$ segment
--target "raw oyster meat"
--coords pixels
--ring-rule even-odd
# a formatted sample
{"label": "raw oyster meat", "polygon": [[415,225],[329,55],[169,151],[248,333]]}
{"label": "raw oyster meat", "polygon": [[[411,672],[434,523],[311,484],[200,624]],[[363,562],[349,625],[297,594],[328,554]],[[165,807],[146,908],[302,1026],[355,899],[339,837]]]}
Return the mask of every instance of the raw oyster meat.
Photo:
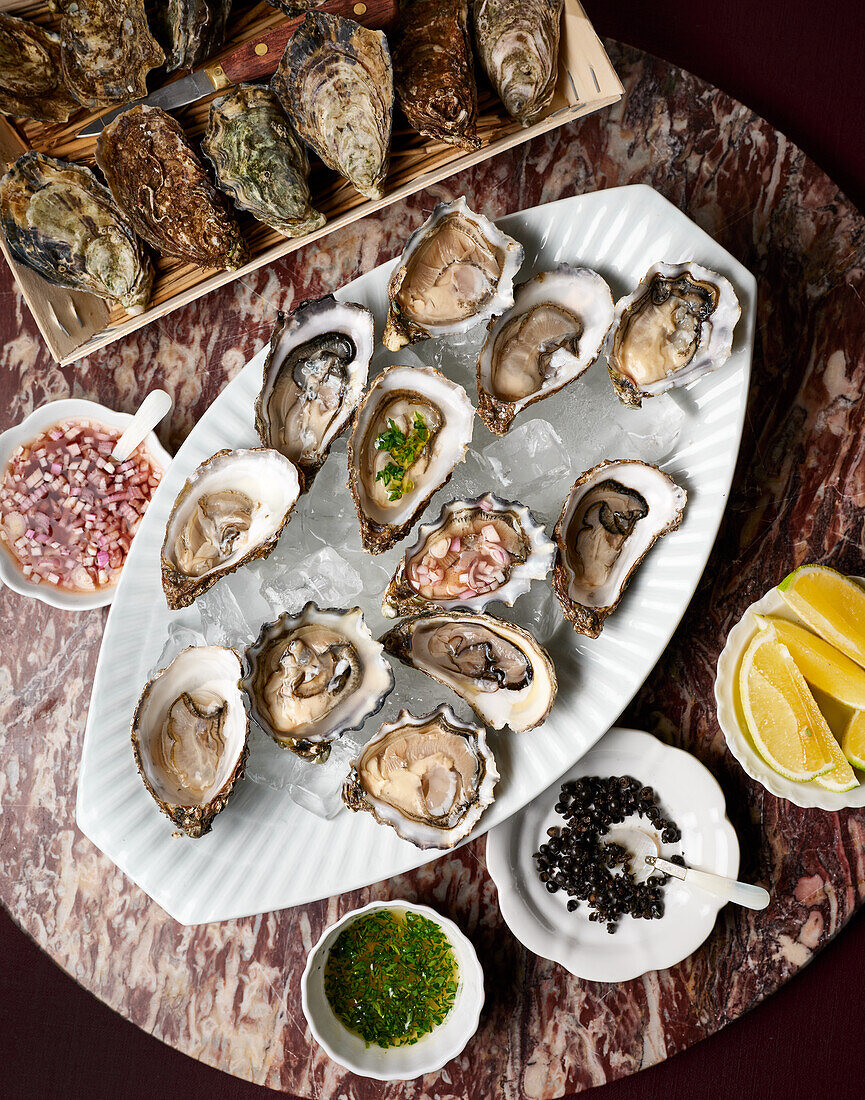
{"label": "raw oyster meat", "polygon": [[243,682],[251,705],[251,716],[277,743],[306,759],[324,761],[330,753],[330,743],[346,731],[360,728],[367,718],[379,711],[394,685],[394,675],[379,643],[371,636],[359,607],[346,610],[321,608],[309,601],[298,616],[285,612],[274,622],[264,624],[256,641],[246,651]]}
{"label": "raw oyster meat", "polygon": [[355,760],[343,789],[343,800],[350,809],[370,811],[378,823],[392,826],[400,837],[422,848],[451,848],[470,833],[486,808],[492,803],[499,774],[483,728],[463,722],[444,704],[428,715],[417,717],[402,709],[395,721],[384,724]]}
{"label": "raw oyster meat", "polygon": [[236,269],[246,262],[248,255],[239,227],[224,198],[213,186],[177,122],[160,108],[138,105],[123,112],[101,132],[96,149],[96,161],[105,176],[115,200],[125,213],[137,233],[160,252],[204,267]]}
{"label": "raw oyster meat", "polygon": [[473,12],[476,43],[481,62],[487,76],[511,117],[525,126],[535,123],[551,104],[558,75],[558,56],[562,13],[564,0],[473,0]]}
{"label": "raw oyster meat", "polygon": [[62,76],[60,37],[35,23],[0,12],[0,113],[17,117],[53,122],[64,122],[80,105],[66,86]]}
{"label": "raw oyster meat", "polygon": [[607,617],[617,606],[635,571],[658,538],[679,527],[688,495],[672,478],[657,467],[637,460],[603,461],[578,478],[564,504],[555,532],[559,552],[553,575],[553,586],[565,615],[577,631],[592,637],[598,636]]}
{"label": "raw oyster meat", "polygon": [[616,302],[613,325],[608,336],[606,349],[610,376],[619,399],[626,405],[639,408],[641,400],[693,382],[723,364],[731,355],[733,334],[741,312],[737,296],[730,282],[719,274],[694,263],[670,264],[657,262],[647,273],[634,292]]}
{"label": "raw oyster meat", "polygon": [[211,102],[208,130],[202,142],[202,150],[212,165],[218,185],[232,197],[234,204],[288,237],[298,237],[322,227],[326,220],[325,215],[311,207],[308,181],[309,165],[305,150],[274,93],[268,88],[250,84],[238,84],[229,93]]}
{"label": "raw oyster meat", "polygon": [[153,278],[153,268],[141,242],[108,191],[88,168],[31,151],[18,158],[0,182],[0,217],[9,248],[15,258],[55,285],[88,292],[120,304],[131,314],[141,314],[149,299]]}
{"label": "raw oyster meat", "polygon": [[450,479],[456,464],[462,461],[472,436],[474,409],[464,389],[431,367],[392,366],[377,376],[360,406],[348,445],[349,485],[359,520],[363,548],[374,554],[385,551],[406,535],[434,493]]}
{"label": "raw oyster meat", "polygon": [[161,555],[162,583],[169,608],[173,610],[188,606],[221,578],[251,561],[266,557],[274,548],[300,493],[298,474],[292,463],[277,451],[268,449],[221,450],[197,467],[177,496],[168,519]]}
{"label": "raw oyster meat", "polygon": [[471,41],[468,25],[469,0],[409,0],[400,6],[400,16],[393,49],[394,81],[397,101],[411,126],[422,134],[471,151],[481,145],[476,132],[477,118],[477,97]]}
{"label": "raw oyster meat", "polygon": [[398,623],[380,639],[385,650],[406,664],[422,672],[456,692],[474,711],[483,722],[498,730],[506,726],[517,732],[533,729],[547,719],[558,691],[555,669],[549,654],[526,629],[488,615],[469,612],[443,612],[413,616]]}
{"label": "raw oyster meat", "polygon": [[198,838],[210,831],[215,816],[223,810],[238,779],[242,777],[248,754],[249,725],[240,683],[241,664],[238,652],[225,646],[187,647],[145,686],[134,713],[131,736],[136,765],[149,793],[172,822],[190,837]]}
{"label": "raw oyster meat", "polygon": [[388,287],[389,307],[383,340],[387,348],[395,351],[408,344],[432,337],[463,334],[480,322],[513,306],[513,280],[523,262],[524,247],[502,232],[489,219],[470,211],[463,196],[453,202],[438,204],[429,219],[412,234],[392,275]]}
{"label": "raw oyster meat", "polygon": [[264,370],[262,387],[255,404],[256,429],[264,445],[275,448],[292,461],[301,471],[304,492],[309,488],[336,438],[344,431],[356,409],[367,383],[369,362],[374,348],[374,320],[371,312],[363,306],[335,300],[332,294],[319,299],[306,301],[289,314],[278,316]]}
{"label": "raw oyster meat", "polygon": [[477,362],[478,412],[491,431],[504,435],[516,414],[529,405],[558,391],[585,372],[598,358],[613,317],[613,301],[610,289],[600,275],[589,269],[560,265],[556,270],[541,273],[516,288],[513,306],[489,325],[489,332]]}
{"label": "raw oyster meat", "polygon": [[191,69],[207,60],[225,44],[227,20],[232,6],[232,0],[157,0],[154,13],[154,28],[166,55],[166,70],[170,72],[180,69]]}
{"label": "raw oyster meat", "polygon": [[366,29],[348,18],[310,11],[289,42],[271,83],[301,137],[308,143],[326,165],[349,180],[362,194],[373,199],[381,198],[388,166],[393,104],[393,78],[389,48],[383,32]]}
{"label": "raw oyster meat", "polygon": [[163,64],[166,56],[149,30],[144,0],[63,0],[60,35],[63,77],[72,94],[87,107],[99,107],[129,102],[148,95],[146,78],[149,71]]}
{"label": "raw oyster meat", "polygon": [[387,618],[414,612],[460,608],[481,611],[492,601],[511,606],[519,596],[528,591],[533,580],[545,578],[554,562],[556,547],[526,507],[488,493],[472,500],[457,499],[445,504],[435,522],[420,526],[416,543],[406,551],[383,598],[382,611]]}

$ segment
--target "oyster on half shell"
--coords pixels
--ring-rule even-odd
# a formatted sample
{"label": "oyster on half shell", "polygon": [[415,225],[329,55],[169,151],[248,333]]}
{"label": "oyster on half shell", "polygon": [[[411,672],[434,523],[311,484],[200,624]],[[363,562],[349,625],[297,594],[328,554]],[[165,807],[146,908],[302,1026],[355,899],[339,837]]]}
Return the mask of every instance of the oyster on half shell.
{"label": "oyster on half shell", "polygon": [[55,285],[85,291],[121,305],[131,314],[140,314],[148,303],[153,279],[153,269],[144,248],[109,192],[88,168],[31,151],[17,159],[0,181],[0,219],[12,256]]}
{"label": "oyster on half shell", "polygon": [[519,596],[528,591],[533,580],[544,578],[552,567],[557,548],[526,506],[487,493],[474,499],[457,499],[445,504],[435,522],[420,525],[417,541],[405,552],[382,600],[382,613],[388,618],[416,612],[462,608],[481,612],[491,601],[511,606]]}
{"label": "oyster on half shell", "polygon": [[390,350],[398,350],[407,344],[433,337],[463,334],[480,322],[513,306],[513,280],[524,260],[523,246],[499,230],[489,219],[470,210],[463,196],[453,202],[438,204],[429,219],[411,235],[390,279],[388,288],[389,306],[383,341]]}
{"label": "oyster on half shell", "polygon": [[330,743],[347,731],[360,728],[367,718],[379,711],[394,685],[394,675],[380,644],[370,635],[359,606],[348,610],[320,608],[310,601],[297,616],[286,612],[273,622],[264,624],[256,641],[246,651],[243,683],[250,701],[252,718],[279,744],[306,759],[324,761],[330,753]]}
{"label": "oyster on half shell", "polygon": [[360,524],[363,548],[371,553],[381,553],[404,538],[434,493],[450,479],[456,464],[462,461],[472,436],[474,409],[464,389],[431,367],[392,366],[376,377],[360,406],[348,444],[349,484]]}
{"label": "oyster on half shell", "polygon": [[0,113],[17,117],[53,122],[64,122],[80,105],[67,87],[62,76],[60,37],[43,27],[0,11]]}
{"label": "oyster on half shell", "polygon": [[395,721],[383,724],[375,737],[362,749],[345,781],[342,798],[350,810],[371,812],[378,823],[392,826],[400,837],[422,848],[451,848],[468,835],[492,801],[499,774],[483,728],[462,721],[444,704],[428,715],[415,717],[403,709]]}
{"label": "oyster on half shell", "polygon": [[198,838],[210,831],[215,816],[223,810],[235,785],[242,776],[248,754],[249,725],[240,683],[241,663],[237,651],[220,645],[185,648],[172,662],[145,685],[133,717],[131,736],[136,765],[149,793],[171,821],[191,838]]}
{"label": "oyster on half shell", "polygon": [[605,620],[616,608],[636,570],[656,541],[680,525],[687,498],[685,490],[657,467],[638,460],[608,460],[597,465],[578,478],[565,502],[555,530],[558,556],[553,575],[553,586],[566,617],[577,631],[592,637],[598,637]]}
{"label": "oyster on half shell", "polygon": [[422,672],[456,692],[474,711],[483,722],[498,730],[506,726],[517,732],[533,729],[547,719],[558,691],[555,669],[549,654],[528,631],[517,625],[486,614],[450,611],[413,616],[398,623],[380,639],[385,650],[409,666]]}
{"label": "oyster on half shell", "polygon": [[295,466],[277,451],[267,449],[221,450],[201,464],[186,481],[171,509],[161,552],[162,583],[169,608],[173,610],[188,606],[222,577],[250,562],[268,556],[275,546],[299,495],[299,479]]}

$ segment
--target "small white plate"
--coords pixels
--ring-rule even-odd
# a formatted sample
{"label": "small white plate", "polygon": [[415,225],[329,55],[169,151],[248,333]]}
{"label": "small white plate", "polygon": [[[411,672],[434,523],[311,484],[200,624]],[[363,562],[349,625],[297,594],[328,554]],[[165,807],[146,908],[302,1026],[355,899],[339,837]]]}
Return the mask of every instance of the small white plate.
{"label": "small white plate", "polygon": [[562,783],[588,775],[611,776],[630,775],[655,789],[665,816],[674,819],[683,837],[676,845],[661,845],[662,856],[681,851],[690,866],[735,879],[738,873],[739,847],[735,831],[727,818],[723,792],[711,773],[694,757],[638,730],[614,728],[578,763],[521,812],[488,833],[486,852],[487,867],[496,885],[502,914],[513,934],[533,953],[557,962],[578,977],[594,981],[619,982],[633,979],[648,971],[671,967],[695,951],[710,934],[723,900],[671,878],[664,890],[665,916],[654,921],[623,916],[614,935],[609,934],[604,923],[589,922],[587,903],[568,913],[566,892],[549,893],[539,878],[533,854],[547,838],[546,829],[565,822],[554,810]]}
{"label": "small white plate", "polygon": [[[800,807],[836,811],[846,808],[865,806],[865,782],[850,791],[840,793],[826,790],[814,782],[799,783],[788,779],[773,770],[758,752],[748,731],[742,708],[738,682],[738,670],[746,648],[758,631],[751,612],[770,615],[805,625],[788,606],[776,588],[772,588],[764,596],[749,607],[729,633],[726,644],[719,657],[715,685],[715,693],[718,721],[730,751],[748,775],[775,796],[790,801]],[[824,707],[830,726],[840,733],[834,714]]]}
{"label": "small white plate", "polygon": [[[53,424],[63,420],[85,420],[106,425],[111,428],[124,430],[132,418],[131,414],[114,411],[98,403],[83,399],[62,399],[45,404],[36,409],[17,425],[0,434],[0,478],[15,448],[33,440]],[[105,586],[94,592],[80,592],[67,591],[46,583],[35,584],[26,577],[11,554],[0,546],[0,580],[10,588],[22,595],[36,598],[47,604],[60,609],[80,611],[93,609],[110,604],[118,585]],[[151,432],[144,441],[151,458],[164,474],[172,458],[161,445],[155,434]]]}
{"label": "small white plate", "polygon": [[[332,1060],[359,1075],[380,1080],[408,1080],[439,1069],[461,1053],[476,1030],[484,1000],[483,972],[472,944],[454,922],[426,906],[398,900],[375,902],[349,912],[326,930],[309,954],[301,982],[302,1007],[313,1036]],[[367,1044],[360,1036],[345,1027],[331,1009],[324,990],[324,972],[329,951],[342,929],[363,914],[382,909],[397,909],[423,915],[439,925],[450,942],[459,968],[459,985],[453,1006],[442,1024],[412,1045],[387,1048]]]}

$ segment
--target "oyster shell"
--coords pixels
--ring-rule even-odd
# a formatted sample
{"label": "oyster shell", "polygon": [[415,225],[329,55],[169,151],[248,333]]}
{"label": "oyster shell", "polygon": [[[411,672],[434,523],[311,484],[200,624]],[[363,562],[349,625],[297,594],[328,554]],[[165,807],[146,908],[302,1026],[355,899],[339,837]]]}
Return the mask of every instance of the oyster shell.
{"label": "oyster shell", "polygon": [[288,237],[298,237],[322,227],[326,220],[325,215],[311,207],[308,181],[309,165],[305,150],[284,112],[277,97],[270,89],[250,84],[238,84],[229,93],[211,102],[208,129],[201,147],[213,167],[218,185],[231,196],[236,205]]}
{"label": "oyster shell", "polygon": [[349,180],[363,195],[374,199],[381,198],[388,165],[393,103],[393,80],[390,54],[384,32],[367,29],[344,17],[310,11],[290,40],[271,83],[298,132],[327,166]]}
{"label": "oyster shell", "polygon": [[463,196],[453,202],[438,204],[429,219],[412,234],[392,275],[388,285],[389,308],[383,339],[389,350],[398,350],[407,344],[433,337],[462,334],[482,321],[513,306],[513,280],[523,261],[524,247],[502,232],[486,218],[470,210]]}
{"label": "oyster shell", "polygon": [[526,629],[485,614],[451,611],[413,616],[398,623],[380,639],[385,650],[409,666],[419,670],[457,693],[487,725],[499,730],[507,725],[516,733],[532,729],[544,722],[554,703],[557,691],[555,668],[549,654]]}
{"label": "oyster shell", "polygon": [[179,125],[170,115],[158,108],[138,104],[123,112],[101,132],[96,149],[96,160],[106,179],[114,197],[137,233],[160,252],[206,267],[236,269],[246,262],[248,255],[239,227],[224,198],[212,185]]}
{"label": "oyster shell", "polygon": [[256,641],[246,651],[243,683],[250,701],[252,717],[278,744],[309,760],[327,760],[331,742],[347,731],[360,728],[367,718],[379,711],[394,685],[394,675],[380,644],[370,635],[359,606],[348,610],[320,608],[310,601],[297,616],[284,612],[275,622],[264,624]]}
{"label": "oyster shell", "polygon": [[463,460],[473,429],[474,410],[464,389],[431,367],[392,366],[377,376],[360,406],[348,444],[349,485],[359,520],[363,548],[376,555],[404,538],[432,495],[449,480],[457,463]]}
{"label": "oyster shell", "polygon": [[470,833],[486,808],[492,803],[499,774],[483,728],[460,721],[447,705],[440,705],[430,715],[415,717],[403,709],[394,722],[384,724],[355,760],[343,788],[343,800],[351,810],[371,812],[378,823],[392,826],[400,837],[422,848],[451,848]]}
{"label": "oyster shell", "polygon": [[489,325],[489,332],[477,361],[478,412],[491,431],[504,435],[516,414],[529,405],[558,391],[585,372],[598,358],[613,317],[613,298],[607,283],[593,270],[562,265],[554,271],[540,273],[516,288],[513,306]]}
{"label": "oyster shell", "polygon": [[120,304],[131,314],[141,314],[149,298],[153,280],[153,268],[141,242],[108,191],[88,168],[31,151],[18,158],[0,182],[0,214],[3,230],[13,256],[55,285],[86,291]]}
{"label": "oyster shell", "polygon": [[331,294],[320,299],[307,301],[289,314],[278,316],[264,370],[262,387],[255,404],[256,429],[264,445],[275,448],[297,465],[302,475],[303,489],[307,490],[324,461],[334,440],[343,432],[357,407],[367,383],[369,362],[374,348],[374,321],[371,312],[363,306],[336,301]]}
{"label": "oyster shell", "polygon": [[328,2],[328,0],[266,0],[270,5],[283,11],[290,16],[301,16],[308,12],[317,8]]}
{"label": "oyster shell", "polygon": [[162,65],[166,57],[149,29],[143,0],[66,0],[62,5],[61,36],[62,71],[66,85],[79,102],[89,107],[99,107],[129,102],[148,95],[146,79],[148,71]]}
{"label": "oyster shell", "polygon": [[248,720],[240,685],[241,661],[236,651],[225,646],[188,647],[144,686],[133,717],[131,736],[136,765],[148,791],[168,818],[191,838],[198,838],[210,831],[215,816],[223,810],[238,779],[242,777],[248,754]]}
{"label": "oyster shell", "polygon": [[163,46],[166,57],[165,69],[169,72],[182,68],[190,69],[206,61],[225,44],[227,20],[232,6],[232,0],[156,0],[154,16],[156,34]]}
{"label": "oyster shell", "polygon": [[457,499],[445,504],[435,522],[420,526],[416,543],[405,552],[382,600],[382,612],[387,617],[423,611],[436,611],[460,608],[481,611],[492,601],[511,606],[519,596],[528,591],[533,579],[543,579],[552,567],[557,548],[526,507],[488,493],[473,499]]}
{"label": "oyster shell", "polygon": [[400,6],[399,24],[394,39],[393,56],[395,91],[397,100],[410,125],[422,134],[468,150],[477,149],[480,144],[477,134],[477,97],[471,41],[468,25],[468,0],[410,0]]}
{"label": "oyster shell", "polygon": [[617,301],[606,348],[610,376],[619,399],[626,405],[639,408],[641,400],[690,383],[722,365],[731,355],[733,335],[741,310],[734,288],[726,278],[694,263],[671,264],[659,263],[650,268],[633,293]]}
{"label": "oyster shell", "polygon": [[605,620],[616,608],[637,568],[657,540],[680,525],[687,498],[686,491],[658,467],[636,460],[606,460],[577,478],[564,505],[554,533],[559,552],[553,575],[553,586],[565,615],[577,631],[592,637],[598,637]]}
{"label": "oyster shell", "polygon": [[564,0],[473,0],[475,39],[482,66],[509,114],[524,126],[535,123],[551,104],[558,75],[558,56],[562,13]]}
{"label": "oyster shell", "polygon": [[80,106],[63,81],[61,59],[60,39],[58,35],[38,25],[0,11],[0,113],[17,117],[53,122],[64,122]]}
{"label": "oyster shell", "polygon": [[267,449],[221,450],[201,464],[186,481],[171,509],[161,553],[162,584],[169,608],[173,610],[188,606],[221,578],[253,560],[267,557],[274,548],[299,495],[299,482],[296,469],[290,461],[276,451]]}

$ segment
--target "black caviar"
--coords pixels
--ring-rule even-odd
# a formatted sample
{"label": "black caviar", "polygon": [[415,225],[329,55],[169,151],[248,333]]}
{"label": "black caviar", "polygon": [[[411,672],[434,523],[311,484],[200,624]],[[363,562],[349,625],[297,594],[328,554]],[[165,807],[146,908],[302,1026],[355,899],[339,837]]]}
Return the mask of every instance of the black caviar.
{"label": "black caviar", "polygon": [[[611,825],[619,824],[634,813],[648,821],[664,843],[674,843],[682,837],[675,821],[664,817],[655,791],[630,776],[603,777],[589,776],[563,784],[554,810],[568,822],[564,827],[555,826],[546,831],[550,839],[534,853],[540,879],[552,894],[562,889],[568,896],[567,909],[573,913],[583,900],[589,907],[589,921],[606,922],[608,933],[615,933],[618,919],[626,913],[635,918],[658,919],[664,914],[663,887],[668,877],[660,873],[653,874],[645,882],[637,883],[629,864],[629,853],[621,845],[602,840]],[[676,854],[669,860],[684,866],[684,859]]]}

